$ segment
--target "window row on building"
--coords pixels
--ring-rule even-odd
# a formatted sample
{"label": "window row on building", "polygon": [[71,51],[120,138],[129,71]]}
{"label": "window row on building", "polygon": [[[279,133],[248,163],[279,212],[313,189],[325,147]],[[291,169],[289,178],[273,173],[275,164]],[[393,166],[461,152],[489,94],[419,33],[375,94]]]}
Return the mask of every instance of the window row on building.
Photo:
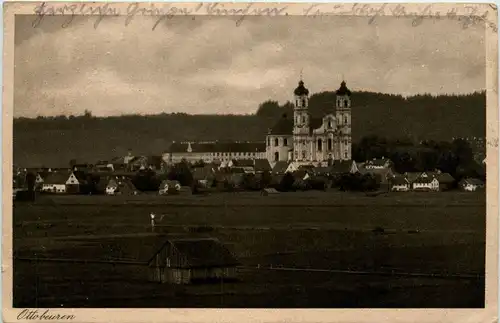
{"label": "window row on building", "polygon": [[[301,153],[301,159],[303,160],[307,160],[307,152],[306,150],[302,150]],[[294,159],[298,160],[299,158],[299,153],[300,152],[296,151],[294,153]],[[348,157],[348,153],[346,150],[344,153],[344,158],[347,159]],[[330,156],[328,157],[332,157],[331,153]]]}
{"label": "window row on building", "polygon": [[[280,145],[280,141],[279,138],[274,138],[273,142],[275,147],[278,147]],[[282,142],[282,146],[284,147],[288,146],[288,140],[287,138],[283,138]],[[272,141],[270,137],[269,136],[267,145],[270,146]]]}

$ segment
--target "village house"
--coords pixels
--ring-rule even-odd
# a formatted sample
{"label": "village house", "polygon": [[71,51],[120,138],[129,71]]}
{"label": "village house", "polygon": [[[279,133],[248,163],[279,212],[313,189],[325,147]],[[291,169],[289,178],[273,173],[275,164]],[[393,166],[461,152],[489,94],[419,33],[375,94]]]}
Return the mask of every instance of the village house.
{"label": "village house", "polygon": [[410,184],[411,187],[412,185],[412,183],[419,178],[422,174],[421,172],[405,172],[404,175],[409,182]]}
{"label": "village house", "polygon": [[215,166],[216,165],[208,164],[202,167],[196,167],[192,169],[193,180],[198,184],[205,188],[212,187],[213,183],[215,179]]}
{"label": "village house", "polygon": [[107,161],[99,161],[94,165],[93,172],[110,172],[114,171],[114,169],[113,164],[111,164]]}
{"label": "village house", "polygon": [[439,191],[439,181],[433,176],[419,176],[412,184],[412,189],[416,191]]}
{"label": "village house", "polygon": [[177,194],[180,191],[181,187],[180,183],[178,181],[168,180],[164,180],[160,183],[159,190],[159,195]]}
{"label": "village house", "polygon": [[298,166],[293,162],[289,161],[279,161],[274,164],[274,165],[272,169],[272,173],[275,174],[279,174],[292,173],[298,170]]}
{"label": "village house", "polygon": [[294,172],[293,173],[294,180],[293,187],[295,189],[300,190],[304,190],[308,188],[308,179],[310,179],[310,176],[307,170],[301,169],[303,170],[298,170]]}
{"label": "village house", "polygon": [[86,173],[91,172],[93,171],[94,167],[94,165],[86,163],[82,163],[84,164],[75,164],[72,166],[70,171],[74,171],[72,172],[78,171]]}
{"label": "village house", "polygon": [[380,158],[375,158],[371,160],[366,161],[364,164],[364,168],[371,170],[372,169],[384,169],[391,168],[393,165],[392,161],[389,159],[387,159],[384,157]]}
{"label": "village house", "polygon": [[141,170],[145,170],[147,169],[156,171],[161,169],[163,160],[161,156],[135,156],[131,158],[128,158],[126,166],[126,170],[133,172]]}
{"label": "village house", "polygon": [[86,174],[82,171],[73,171],[69,176],[67,180],[66,181],[66,192],[72,194],[76,194],[80,193],[81,189],[81,187],[79,187],[87,184]]}
{"label": "village house", "polygon": [[46,173],[38,172],[36,173],[35,182],[35,189],[37,190],[42,188],[44,182],[44,178],[48,175]]}
{"label": "village house", "polygon": [[66,183],[68,179],[68,173],[52,172],[47,175],[47,176],[44,181],[42,187],[42,192],[59,193],[59,194],[66,193]]}
{"label": "village house", "polygon": [[479,179],[475,178],[466,178],[462,180],[461,180],[459,184],[459,187],[463,190],[468,192],[472,192],[480,190],[485,188],[485,186],[484,182]]}
{"label": "village house", "polygon": [[444,191],[449,190],[453,188],[453,184],[455,183],[455,179],[448,173],[441,173],[441,172],[435,176],[439,183],[439,189],[440,191]]}
{"label": "village house", "polygon": [[221,280],[235,279],[237,275],[236,267],[239,263],[235,256],[217,239],[207,238],[192,238],[190,239],[170,239],[165,242],[149,261],[149,280],[161,283],[186,284],[214,280]]}
{"label": "village house", "polygon": [[406,177],[401,175],[396,175],[390,180],[391,190],[392,191],[401,192],[405,192],[410,190],[410,183]]}
{"label": "village house", "polygon": [[254,162],[254,169],[255,173],[271,172],[272,170],[272,169],[268,160],[266,159],[261,158],[259,159],[255,159]]}
{"label": "village house", "polygon": [[333,161],[333,163],[329,166],[328,167],[330,168],[329,172],[332,176],[333,175],[354,174],[360,172],[356,162],[352,160],[344,160],[340,161]]}
{"label": "village house", "polygon": [[137,195],[138,191],[135,187],[131,180],[125,177],[115,177],[110,179],[106,187],[106,194],[109,195]]}
{"label": "village house", "polygon": [[359,167],[358,171],[363,175],[370,175],[374,177],[375,179],[379,181],[381,190],[390,190],[391,186],[391,182],[395,175],[396,175],[393,171],[391,167],[387,168],[384,167],[380,168],[365,168],[366,164],[363,164],[365,165]]}

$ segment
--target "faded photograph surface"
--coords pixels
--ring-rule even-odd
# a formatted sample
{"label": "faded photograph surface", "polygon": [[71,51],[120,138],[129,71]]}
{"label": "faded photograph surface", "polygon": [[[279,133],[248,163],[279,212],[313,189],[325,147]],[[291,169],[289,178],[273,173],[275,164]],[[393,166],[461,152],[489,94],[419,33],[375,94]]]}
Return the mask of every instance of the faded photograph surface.
{"label": "faded photograph surface", "polygon": [[161,19],[150,17],[51,15],[46,6],[46,15],[17,15],[15,19],[13,131],[13,306],[19,308],[483,308],[485,304],[486,188],[486,26],[452,16],[440,17],[432,11],[423,20],[401,16],[317,15],[315,7],[306,7],[303,15],[260,16],[180,15]]}

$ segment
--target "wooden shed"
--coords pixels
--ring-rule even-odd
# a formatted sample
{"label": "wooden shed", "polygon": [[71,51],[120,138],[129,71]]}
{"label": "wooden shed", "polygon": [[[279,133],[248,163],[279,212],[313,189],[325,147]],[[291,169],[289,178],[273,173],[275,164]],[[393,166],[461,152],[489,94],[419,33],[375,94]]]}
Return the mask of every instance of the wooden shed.
{"label": "wooden shed", "polygon": [[211,238],[193,238],[191,239],[168,239],[155,254],[149,262],[149,280],[162,283],[187,284],[199,281],[203,281],[219,279],[236,279],[236,267],[239,263],[235,257],[231,253],[219,240]]}

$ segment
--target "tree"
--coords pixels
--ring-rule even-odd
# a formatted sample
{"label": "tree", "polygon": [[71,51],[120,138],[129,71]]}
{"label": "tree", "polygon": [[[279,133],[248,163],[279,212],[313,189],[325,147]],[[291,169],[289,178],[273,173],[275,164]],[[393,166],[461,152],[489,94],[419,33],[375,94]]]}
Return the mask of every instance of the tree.
{"label": "tree", "polygon": [[158,178],[156,177],[156,173],[149,169],[145,169],[147,170],[142,170],[136,173],[136,174],[132,180],[132,182],[137,189],[141,191],[157,191],[159,187],[160,183]]}
{"label": "tree", "polygon": [[280,191],[281,191],[285,192],[290,191],[293,189],[293,185],[295,181],[294,177],[291,173],[287,172],[283,177],[280,183],[279,187]]}
{"label": "tree", "polygon": [[173,166],[171,170],[169,172],[167,176],[169,180],[174,180],[179,181],[182,187],[183,186],[192,186],[192,185],[194,181],[192,173],[190,169],[189,164],[186,160],[182,160],[181,162]]}
{"label": "tree", "polygon": [[268,171],[264,171],[261,176],[261,188],[265,188],[269,186],[271,184],[272,180],[272,176],[270,172]]}
{"label": "tree", "polygon": [[267,100],[259,105],[259,107],[256,113],[257,116],[262,117],[275,117],[280,115],[280,107],[278,102],[277,101]]}
{"label": "tree", "polygon": [[203,167],[207,164],[201,159],[197,161],[193,164],[193,167]]}
{"label": "tree", "polygon": [[425,149],[420,149],[417,155],[417,164],[416,168],[420,171],[426,171],[433,170],[437,168],[439,159],[439,155],[437,151],[431,148],[423,148]]}
{"label": "tree", "polygon": [[87,118],[92,118],[92,113],[91,111],[86,109],[84,112],[84,117]]}

